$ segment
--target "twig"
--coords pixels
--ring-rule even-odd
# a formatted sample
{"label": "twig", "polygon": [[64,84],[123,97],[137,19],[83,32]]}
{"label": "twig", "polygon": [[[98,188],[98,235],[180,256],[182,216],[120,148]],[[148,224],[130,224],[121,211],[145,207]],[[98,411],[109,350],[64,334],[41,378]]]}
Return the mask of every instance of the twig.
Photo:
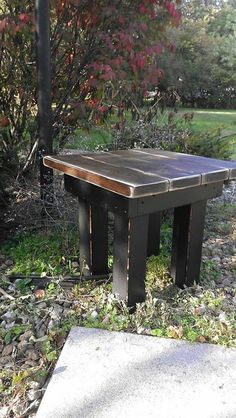
{"label": "twig", "polygon": [[14,299],[15,301],[15,298],[7,293],[4,289],[0,287],[0,293],[2,293],[2,295],[9,299],[13,301]]}

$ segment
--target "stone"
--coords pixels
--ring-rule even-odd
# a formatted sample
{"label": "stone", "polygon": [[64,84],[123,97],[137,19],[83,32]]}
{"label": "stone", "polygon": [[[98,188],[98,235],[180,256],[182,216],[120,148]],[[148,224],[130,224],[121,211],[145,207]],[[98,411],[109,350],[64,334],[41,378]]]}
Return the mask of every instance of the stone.
{"label": "stone", "polygon": [[46,309],[47,307],[47,306],[46,302],[41,302],[37,304],[37,308],[40,309]]}
{"label": "stone", "polygon": [[9,323],[15,320],[16,318],[16,312],[14,311],[8,311],[2,315],[2,319],[6,321],[8,323]]}
{"label": "stone", "polygon": [[2,355],[3,356],[7,356],[11,355],[14,347],[14,346],[12,343],[7,345],[3,348]]}
{"label": "stone", "polygon": [[0,418],[7,418],[9,409],[9,407],[5,406],[3,407],[1,407],[0,410]]}
{"label": "stone", "polygon": [[45,335],[47,331],[47,329],[45,325],[41,325],[40,329],[37,330],[36,335],[37,339],[43,338]]}
{"label": "stone", "polygon": [[32,402],[33,401],[40,398],[41,396],[41,392],[40,390],[30,389],[29,391],[28,389],[27,396],[28,400]]}
{"label": "stone", "polygon": [[225,278],[222,282],[223,286],[225,287],[230,286],[231,282],[232,281],[228,278]]}
{"label": "stone", "polygon": [[21,341],[25,341],[23,340],[28,341],[33,335],[33,331],[31,330],[29,330],[27,331],[20,336],[19,339]]}
{"label": "stone", "polygon": [[4,270],[3,271],[7,269],[7,267],[5,263],[1,263],[3,264],[0,264],[0,270]]}
{"label": "stone", "polygon": [[103,330],[75,327],[71,331],[58,361],[47,389],[37,412],[37,418],[72,418],[76,417],[97,418],[131,418],[135,417],[164,418],[198,418],[200,414],[205,418],[222,418],[234,416],[236,383],[235,379],[236,369],[236,350],[214,345],[197,343],[193,344],[185,341]]}
{"label": "stone", "polygon": [[91,314],[91,318],[94,319],[96,319],[98,317],[98,313],[95,309]]}
{"label": "stone", "polygon": [[27,341],[23,340],[19,342],[17,346],[18,352],[19,355],[23,355],[28,348],[29,350],[29,345]]}
{"label": "stone", "polygon": [[39,358],[39,354],[37,350],[33,349],[30,349],[26,351],[26,355],[29,360],[35,361]]}
{"label": "stone", "polygon": [[6,266],[9,267],[13,265],[14,264],[13,261],[14,260],[8,259],[5,261]]}
{"label": "stone", "polygon": [[0,359],[0,365],[5,366],[5,368],[11,367],[13,363],[13,360],[11,356],[1,356]]}

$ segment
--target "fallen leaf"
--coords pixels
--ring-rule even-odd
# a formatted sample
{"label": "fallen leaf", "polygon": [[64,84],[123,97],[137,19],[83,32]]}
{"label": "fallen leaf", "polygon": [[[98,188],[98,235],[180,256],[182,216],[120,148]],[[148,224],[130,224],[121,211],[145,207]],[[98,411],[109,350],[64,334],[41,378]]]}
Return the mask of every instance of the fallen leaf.
{"label": "fallen leaf", "polygon": [[34,296],[38,299],[40,299],[44,297],[45,295],[45,291],[42,289],[37,289],[34,294],[36,295]]}

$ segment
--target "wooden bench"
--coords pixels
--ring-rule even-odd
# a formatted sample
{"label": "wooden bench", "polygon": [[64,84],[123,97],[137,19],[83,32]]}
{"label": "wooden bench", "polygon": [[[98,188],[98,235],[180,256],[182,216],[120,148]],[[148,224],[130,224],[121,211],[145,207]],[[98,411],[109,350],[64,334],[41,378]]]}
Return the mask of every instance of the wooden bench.
{"label": "wooden bench", "polygon": [[220,160],[152,149],[137,149],[121,151],[92,153],[84,153],[62,156],[49,156],[44,158],[44,164],[65,173],[65,189],[79,197],[80,262],[81,274],[88,275],[108,274],[108,210],[114,213],[113,281],[113,292],[128,302],[128,307],[145,300],[145,272],[147,255],[158,254],[160,233],[160,212],[166,209],[174,208],[173,238],[171,260],[171,275],[178,287],[189,286],[199,279],[206,204],[207,200],[221,195],[224,181],[236,178],[236,162]]}

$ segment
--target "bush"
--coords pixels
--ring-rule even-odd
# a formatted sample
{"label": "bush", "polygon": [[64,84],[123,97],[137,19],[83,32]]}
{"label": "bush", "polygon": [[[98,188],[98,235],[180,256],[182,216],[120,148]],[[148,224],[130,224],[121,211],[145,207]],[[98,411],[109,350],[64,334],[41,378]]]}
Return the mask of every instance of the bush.
{"label": "bush", "polygon": [[222,133],[220,129],[214,129],[201,134],[194,134],[190,135],[188,142],[189,150],[192,153],[203,156],[208,157],[223,159],[230,159],[236,157],[236,137],[232,135],[228,135],[222,136]]}
{"label": "bush", "polygon": [[176,124],[166,124],[162,126],[157,126],[157,124],[154,120],[150,122],[145,122],[142,120],[137,121],[117,127],[119,128],[113,132],[113,141],[110,148],[114,150],[119,149],[144,148],[158,148],[163,150],[167,150],[179,152],[188,152],[188,142],[190,135],[189,129],[184,128]]}

